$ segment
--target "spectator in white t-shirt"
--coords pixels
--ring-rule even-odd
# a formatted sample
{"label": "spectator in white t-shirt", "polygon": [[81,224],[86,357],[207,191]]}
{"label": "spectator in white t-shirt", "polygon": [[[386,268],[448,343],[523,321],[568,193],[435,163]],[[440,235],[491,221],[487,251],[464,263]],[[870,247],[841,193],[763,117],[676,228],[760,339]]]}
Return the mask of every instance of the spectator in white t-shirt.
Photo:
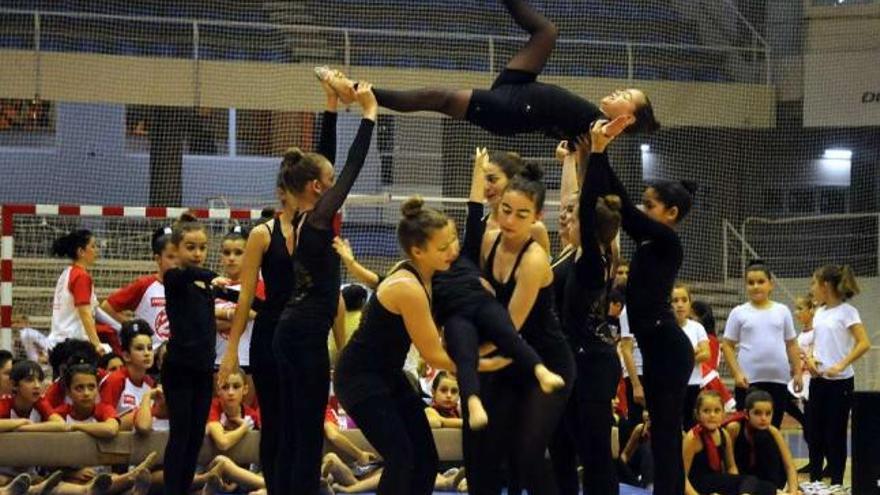
{"label": "spectator in white t-shirt", "polygon": [[687,336],[694,349],[694,367],[688,382],[683,412],[683,422],[682,426],[685,431],[689,431],[697,422],[694,414],[697,397],[701,391],[702,375],[701,364],[709,360],[711,355],[709,347],[709,340],[705,328],[699,323],[689,318],[692,312],[692,300],[689,288],[685,284],[678,283],[674,286],[671,298],[673,310],[678,324]]}
{"label": "spectator in white t-shirt", "polygon": [[[775,404],[784,404],[788,397],[787,385],[790,379],[794,379],[794,389],[799,392],[802,388],[800,352],[797,343],[792,314],[788,307],[770,299],[774,284],[769,268],[762,261],[752,261],[746,269],[745,282],[749,300],[733,309],[728,316],[722,343],[724,356],[730,367],[735,381],[735,397],[738,410],[742,410],[745,404],[745,397],[750,386],[770,392]],[[779,429],[784,413],[784,408],[776,407],[773,414],[772,424]]]}
{"label": "spectator in white t-shirt", "polygon": [[860,292],[851,269],[845,265],[827,265],[815,271],[811,285],[811,295],[820,306],[813,317],[814,338],[812,355],[807,358],[807,365],[812,375],[807,414],[810,436],[810,481],[821,480],[823,472],[823,461],[827,459],[827,471],[833,484],[842,484],[847,454],[847,429],[854,387],[854,370],[852,364],[871,348],[868,336],[857,309],[846,302]]}
{"label": "spectator in white t-shirt", "polygon": [[99,253],[93,234],[89,230],[81,229],[71,232],[55,240],[52,247],[52,253],[56,256],[69,258],[72,263],[60,275],[54,292],[51,330],[47,340],[50,348],[68,338],[89,341],[100,355],[106,350],[100,342],[95,323],[95,310],[98,306],[89,269],[97,260]]}

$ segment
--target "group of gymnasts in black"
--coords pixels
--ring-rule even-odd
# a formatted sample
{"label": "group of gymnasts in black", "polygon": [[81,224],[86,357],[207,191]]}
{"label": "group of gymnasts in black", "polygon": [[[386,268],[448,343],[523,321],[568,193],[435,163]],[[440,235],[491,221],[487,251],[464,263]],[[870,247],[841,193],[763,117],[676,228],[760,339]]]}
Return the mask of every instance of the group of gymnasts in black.
{"label": "group of gymnasts in black", "polygon": [[[682,260],[682,248],[675,227],[690,210],[694,188],[680,181],[657,181],[644,191],[641,209],[631,199],[609,163],[605,148],[622,132],[650,132],[658,128],[648,96],[636,89],[618,90],[602,99],[598,106],[562,88],[536,81],[556,43],[557,27],[523,0],[502,0],[510,15],[531,37],[487,90],[426,89],[398,91],[376,88],[325,68],[316,71],[328,98],[317,153],[291,149],[284,156],[276,179],[282,207],[277,217],[253,229],[248,238],[242,271],[242,285],[227,352],[220,368],[220,381],[237,366],[238,340],[247,324],[260,272],[266,296],[255,318],[250,363],[263,415],[260,455],[269,494],[318,494],[323,442],[323,418],[330,382],[327,336],[337,310],[341,278],[339,258],[333,248],[334,222],[365,161],[380,106],[403,112],[428,110],[467,120],[500,136],[536,131],[567,140],[577,151],[580,186],[570,229],[572,246],[552,269],[547,251],[532,239],[533,227],[542,211],[545,193],[539,167],[528,165],[510,179],[490,220],[482,216],[482,204],[469,204],[464,240],[460,244],[453,220],[414,197],[404,203],[397,233],[405,258],[380,281],[356,333],[342,350],[335,372],[335,390],[340,402],[385,461],[378,494],[431,494],[439,460],[421,400],[403,374],[403,364],[412,344],[429,365],[456,373],[461,383],[464,421],[463,448],[470,494],[499,494],[503,485],[535,494],[558,494],[557,484],[544,456],[552,439],[563,426],[583,467],[584,492],[605,495],[619,492],[610,450],[612,400],[619,378],[615,325],[608,320],[608,296],[618,259],[614,241],[621,227],[636,243],[626,291],[629,322],[644,357],[644,386],[652,423],[652,446],[656,465],[655,494],[681,494],[684,490],[681,444],[682,404],[694,361],[692,347],[670,310],[669,297]],[[197,309],[209,302],[194,293],[188,301],[168,301],[171,332],[169,359],[174,362],[175,342],[194,334],[214,335],[213,317]],[[337,105],[358,102],[364,115],[340,175],[334,178]],[[199,423],[171,420],[171,438],[195,445]],[[174,464],[190,479],[198,449],[182,448]],[[205,394],[191,393],[177,403],[192,402],[191,410],[204,409]],[[188,484],[182,478],[178,487],[167,484],[166,493],[182,494]],[[569,472],[577,486],[576,461]],[[193,313],[175,322],[174,313]],[[209,273],[197,278],[210,284]]]}

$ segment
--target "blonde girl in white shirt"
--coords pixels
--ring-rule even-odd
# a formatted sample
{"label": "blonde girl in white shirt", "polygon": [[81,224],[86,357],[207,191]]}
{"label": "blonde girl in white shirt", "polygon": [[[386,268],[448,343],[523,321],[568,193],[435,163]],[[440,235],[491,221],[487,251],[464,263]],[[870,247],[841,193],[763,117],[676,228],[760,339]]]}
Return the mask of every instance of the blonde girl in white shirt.
{"label": "blonde girl in white shirt", "polygon": [[812,297],[820,305],[813,318],[814,338],[812,355],[807,358],[807,366],[812,375],[807,413],[808,429],[810,436],[810,481],[818,481],[822,478],[823,461],[827,459],[827,468],[832,484],[842,484],[847,454],[847,429],[854,386],[854,370],[852,364],[866,353],[870,348],[868,336],[857,309],[847,302],[860,292],[851,268],[846,265],[825,265],[814,272],[810,289]]}

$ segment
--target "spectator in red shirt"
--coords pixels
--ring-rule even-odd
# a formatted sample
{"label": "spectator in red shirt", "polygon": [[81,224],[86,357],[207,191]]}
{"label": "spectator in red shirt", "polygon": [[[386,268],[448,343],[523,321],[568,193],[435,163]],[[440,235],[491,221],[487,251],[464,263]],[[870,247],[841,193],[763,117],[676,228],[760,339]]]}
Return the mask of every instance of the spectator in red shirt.
{"label": "spectator in red shirt", "polygon": [[64,431],[68,428],[61,416],[57,415],[47,400],[41,396],[41,389],[44,376],[43,370],[37,363],[27,360],[23,360],[14,365],[10,374],[12,384],[13,394],[6,397],[0,398],[0,432],[9,431]]}
{"label": "spectator in red shirt", "polygon": [[140,319],[130,320],[123,324],[120,335],[123,353],[124,366],[109,374],[100,384],[100,401],[114,408],[119,417],[122,430],[131,430],[133,425],[133,412],[139,405],[143,396],[154,386],[153,379],[146,374],[153,364],[152,330],[146,321]]}
{"label": "spectator in red shirt", "polygon": [[207,430],[208,434],[220,451],[227,451],[243,439],[249,431],[259,429],[260,425],[259,413],[243,404],[244,397],[249,392],[244,372],[239,369],[229,375],[218,391],[218,395],[212,402],[208,419]]}
{"label": "spectator in red shirt", "polygon": [[99,339],[95,318],[95,310],[98,306],[89,269],[97,260],[99,253],[95,238],[89,230],[75,230],[53,241],[52,252],[55,256],[66,257],[71,261],[71,265],[66,268],[59,277],[54,293],[51,329],[48,339],[49,346],[53,347],[67,338],[73,338],[90,342],[100,355],[106,351]]}
{"label": "spectator in red shirt", "polygon": [[156,273],[151,274],[140,277],[128,285],[112,293],[109,297],[101,303],[100,308],[120,323],[124,323],[129,319],[123,312],[132,310],[135,318],[146,320],[154,332],[152,338],[154,350],[170,337],[168,320],[165,308],[166,303],[165,298],[164,276],[166,271],[177,266],[177,254],[171,242],[172,227],[162,227],[153,232],[151,243],[151,248],[157,268]]}
{"label": "spectator in red shirt", "polygon": [[56,345],[49,353],[49,360],[54,380],[45,391],[44,396],[53,408],[57,408],[68,401],[62,378],[65,374],[67,368],[71,363],[76,364],[84,363],[96,367],[99,357],[95,350],[90,343],[75,339],[68,339]]}
{"label": "spectator in red shirt", "polygon": [[[81,431],[98,439],[107,439],[115,437],[119,431],[119,421],[115,408],[102,402],[96,402],[98,387],[97,370],[89,364],[75,364],[68,367],[64,376],[64,384],[70,400],[54,411],[69,425],[71,431]],[[82,468],[68,474],[67,481],[77,484],[85,484],[89,490],[84,493],[118,493],[132,488],[132,493],[138,495],[147,495],[150,485],[150,468],[155,461],[157,454],[151,453],[141,464],[122,475],[108,475],[90,467]]]}
{"label": "spectator in red shirt", "polygon": [[4,349],[0,349],[0,398],[12,394],[12,386],[10,376],[13,364],[13,357],[12,353]]}

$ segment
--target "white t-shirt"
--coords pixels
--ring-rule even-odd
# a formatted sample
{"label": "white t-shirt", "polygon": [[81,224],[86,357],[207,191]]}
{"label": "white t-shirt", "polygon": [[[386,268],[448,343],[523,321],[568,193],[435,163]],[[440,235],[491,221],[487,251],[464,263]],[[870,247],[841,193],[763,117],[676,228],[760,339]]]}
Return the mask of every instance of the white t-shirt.
{"label": "white t-shirt", "polygon": [[[690,341],[695,350],[700,342],[708,342],[708,336],[702,324],[693,320],[688,319],[682,329],[685,333]],[[701,363],[695,363],[694,368],[688,382],[688,385],[701,385],[702,381],[702,376]]]}
{"label": "white t-shirt", "polygon": [[[619,317],[620,328],[621,332],[621,339],[629,339],[633,341],[632,352],[633,359],[637,374],[641,376],[643,373],[643,361],[640,349],[639,349],[637,340],[634,337],[630,328],[626,307],[624,307]],[[621,363],[623,370],[623,377],[627,378],[629,374],[621,357]]]}
{"label": "white t-shirt", "polygon": [[768,308],[758,308],[748,302],[735,307],[728,316],[723,338],[739,343],[737,358],[741,368],[749,382],[767,382],[785,384],[790,380],[790,369],[786,347],[786,342],[797,337],[791,313],[787,306],[772,301]]}
{"label": "white t-shirt", "polygon": [[[862,323],[858,310],[848,303],[844,302],[832,308],[818,307],[813,320],[814,346],[813,352],[818,364],[819,371],[823,372],[828,368],[841,361],[849,354],[855,344],[855,340],[850,330],[851,326]],[[838,376],[825,378],[839,380],[854,377],[854,370],[851,364]]]}
{"label": "white t-shirt", "polygon": [[76,308],[81,305],[89,305],[92,314],[98,305],[97,297],[94,292],[92,278],[86,270],[77,265],[71,265],[64,270],[58,279],[54,293],[51,329],[47,341],[50,348],[62,341],[71,338],[81,340],[88,340],[83,324]]}
{"label": "white t-shirt", "polygon": [[162,282],[160,282],[156,274],[151,274],[139,278],[127,286],[111,294],[108,299],[109,304],[117,311],[130,310],[134,312],[135,317],[145,320],[150,325],[154,333],[152,339],[153,350],[157,348],[170,337],[169,323],[166,312],[165,288]]}

